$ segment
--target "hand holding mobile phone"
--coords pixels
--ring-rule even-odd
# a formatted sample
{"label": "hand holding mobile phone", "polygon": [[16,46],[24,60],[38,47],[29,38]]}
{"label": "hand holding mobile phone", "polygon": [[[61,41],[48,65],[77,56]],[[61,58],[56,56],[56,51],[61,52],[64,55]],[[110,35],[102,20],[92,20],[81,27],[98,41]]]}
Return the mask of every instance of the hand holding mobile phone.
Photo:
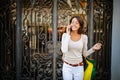
{"label": "hand holding mobile phone", "polygon": [[68,25],[66,31],[69,35],[71,30],[71,25]]}

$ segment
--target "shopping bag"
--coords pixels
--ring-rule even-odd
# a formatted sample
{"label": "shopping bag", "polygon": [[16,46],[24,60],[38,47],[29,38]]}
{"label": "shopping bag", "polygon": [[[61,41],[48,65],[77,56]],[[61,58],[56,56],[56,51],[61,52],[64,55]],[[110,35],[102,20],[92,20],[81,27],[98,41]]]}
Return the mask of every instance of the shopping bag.
{"label": "shopping bag", "polygon": [[85,63],[84,68],[84,79],[82,80],[93,80],[95,76],[95,69],[96,71],[95,64],[95,60],[93,59],[85,58],[84,61],[84,65]]}

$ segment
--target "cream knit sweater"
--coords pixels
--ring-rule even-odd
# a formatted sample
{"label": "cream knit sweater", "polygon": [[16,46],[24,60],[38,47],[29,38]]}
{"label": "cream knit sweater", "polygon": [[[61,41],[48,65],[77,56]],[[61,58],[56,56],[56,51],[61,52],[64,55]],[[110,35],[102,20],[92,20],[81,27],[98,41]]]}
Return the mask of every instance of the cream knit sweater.
{"label": "cream knit sweater", "polygon": [[70,35],[66,34],[68,33],[63,33],[62,37],[61,46],[61,50],[63,54],[63,60],[71,64],[77,64],[81,62],[82,62],[83,58],[82,60],[82,53],[84,57],[86,57],[90,55],[90,54],[94,52],[92,49],[87,50],[87,47],[88,39],[87,35],[82,34],[80,40],[76,41],[72,41],[70,38]]}

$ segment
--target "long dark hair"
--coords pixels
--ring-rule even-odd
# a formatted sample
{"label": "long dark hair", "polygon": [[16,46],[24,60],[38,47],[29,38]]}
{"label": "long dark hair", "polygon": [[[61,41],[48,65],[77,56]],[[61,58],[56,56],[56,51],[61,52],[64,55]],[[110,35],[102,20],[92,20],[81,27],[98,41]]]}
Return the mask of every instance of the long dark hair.
{"label": "long dark hair", "polygon": [[70,25],[71,23],[73,18],[76,18],[78,20],[80,27],[78,30],[78,34],[84,34],[84,28],[83,30],[84,26],[84,23],[81,17],[79,16],[73,16],[70,20]]}

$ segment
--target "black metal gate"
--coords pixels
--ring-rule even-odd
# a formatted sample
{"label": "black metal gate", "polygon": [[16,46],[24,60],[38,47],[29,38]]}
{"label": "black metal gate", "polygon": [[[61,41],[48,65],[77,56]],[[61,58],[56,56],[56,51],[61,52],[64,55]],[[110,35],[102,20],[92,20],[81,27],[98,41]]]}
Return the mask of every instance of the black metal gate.
{"label": "black metal gate", "polygon": [[102,49],[91,56],[93,58],[96,60],[96,68],[97,68],[95,80],[110,80],[111,78],[110,74],[111,74],[111,42],[112,20],[112,9],[113,4],[112,0],[58,0],[22,0],[24,1],[18,0],[1,0],[0,3],[0,76],[0,80],[54,80],[62,80],[62,71],[61,73],[62,66],[62,62],[61,58],[62,54],[60,50],[61,42],[61,37],[62,35],[65,31],[66,27],[69,23],[69,20],[72,16],[77,15],[81,16],[84,20],[85,25],[84,25],[87,35],[88,33],[89,39],[89,45],[87,46],[91,47],[94,43],[98,42],[102,42],[103,46]]}

